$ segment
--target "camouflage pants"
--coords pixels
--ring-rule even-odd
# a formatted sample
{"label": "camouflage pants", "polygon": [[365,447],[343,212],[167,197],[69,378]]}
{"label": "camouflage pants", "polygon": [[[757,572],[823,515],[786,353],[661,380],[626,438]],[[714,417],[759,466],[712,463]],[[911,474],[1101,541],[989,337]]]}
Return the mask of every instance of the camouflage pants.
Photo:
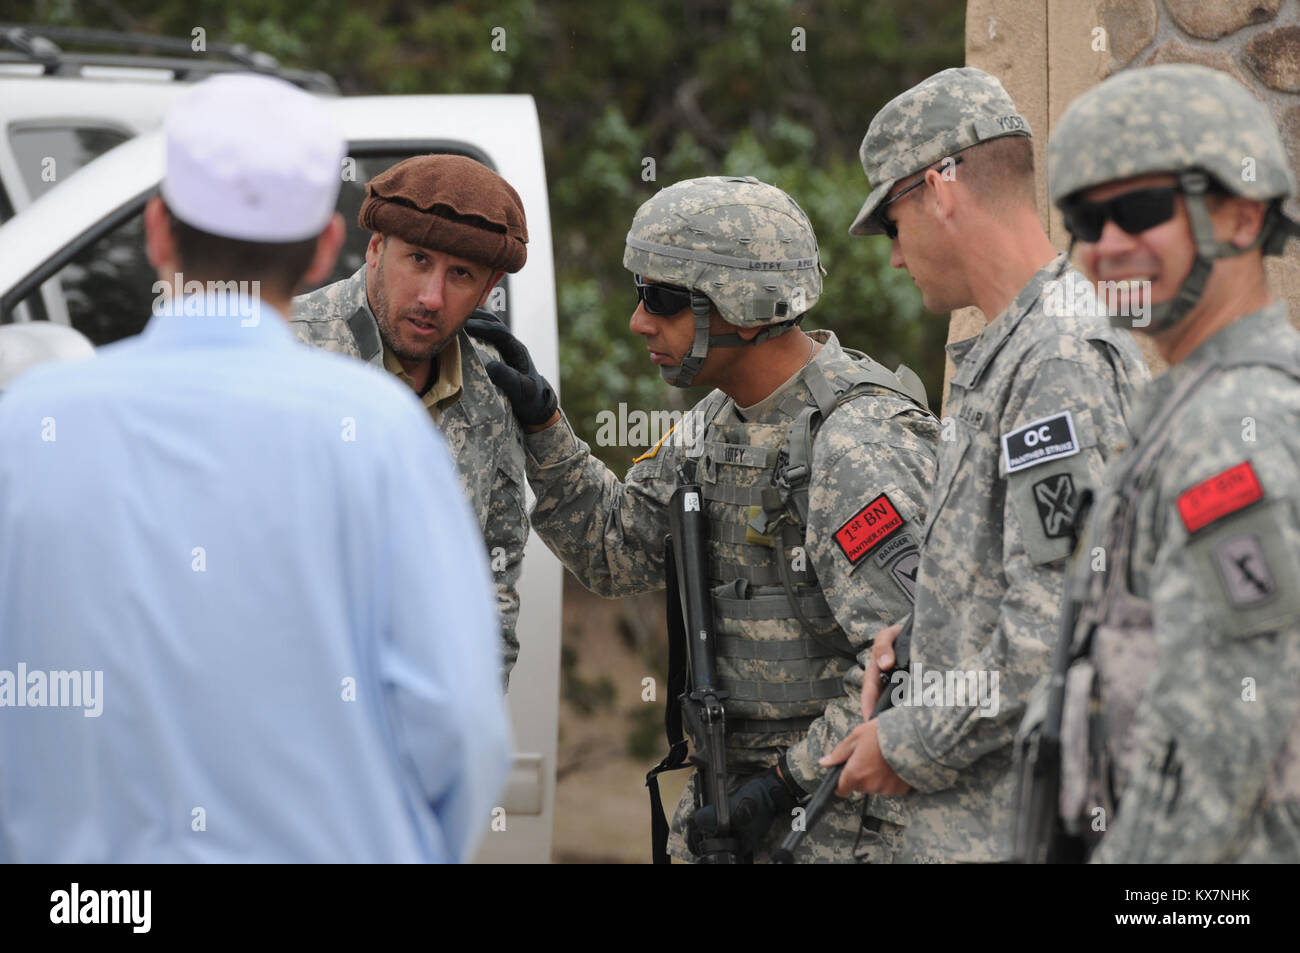
{"label": "camouflage pants", "polygon": [[[869,825],[863,827],[863,807],[868,798],[854,794],[851,798],[834,800],[818,822],[807,834],[795,854],[795,863],[888,863],[903,835],[902,814],[895,798],[872,798],[869,810]],[[684,834],[686,824],[694,811],[697,774],[693,773],[687,784],[671,821],[668,848],[672,857],[680,862],[695,863],[699,860],[687,847]],[[792,830],[793,818],[776,818],[754,856],[754,862],[760,864],[770,863],[772,853]],[[731,788],[734,792],[750,775],[732,778]]]}

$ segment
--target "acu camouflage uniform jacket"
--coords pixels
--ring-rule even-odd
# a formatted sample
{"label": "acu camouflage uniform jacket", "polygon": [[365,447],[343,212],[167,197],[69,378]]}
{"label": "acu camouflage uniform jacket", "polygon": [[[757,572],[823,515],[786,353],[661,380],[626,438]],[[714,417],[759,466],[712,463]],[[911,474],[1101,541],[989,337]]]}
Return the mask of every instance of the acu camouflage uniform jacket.
{"label": "acu camouflage uniform jacket", "polygon": [[[1081,490],[1099,485],[1105,464],[1130,438],[1126,422],[1135,388],[1149,378],[1130,332],[1114,330],[1105,316],[1048,316],[1044,303],[1049,280],[1087,284],[1061,255],[1039,271],[1006,309],[978,335],[947,346],[955,366],[940,440],[938,471],[922,546],[911,643],[911,682],[898,705],[877,718],[879,739],[884,759],[914,790],[905,797],[905,831],[897,862],[999,862],[1011,859],[1011,810],[1016,800],[1011,751],[1014,735],[1035,684],[1048,669],[1058,636],[1066,558],[1071,551],[1074,508]],[[980,679],[985,684],[984,699],[975,697]]]}
{"label": "acu camouflage uniform jacket", "polygon": [[[823,343],[811,364],[742,418],[732,401],[716,390],[696,406],[697,439],[665,440],[635,463],[622,482],[588,451],[566,422],[527,436],[529,481],[538,498],[532,514],[534,528],[584,585],[606,598],[664,589],[664,542],[668,529],[667,505],[677,485],[676,468],[689,458],[708,502],[715,616],[719,646],[729,640],[792,647],[801,633],[783,594],[775,614],[759,610],[775,597],[759,595],[774,558],[786,558],[816,590],[804,598],[819,603],[852,647],[847,658],[780,655],[783,662],[763,663],[741,652],[718,661],[724,688],[737,688],[727,703],[728,764],[739,780],[774,764],[784,748],[794,781],[811,793],[826,772],[816,762],[861,723],[860,694],[864,669],[852,656],[866,652],[875,633],[910,611],[918,540],[935,467],[934,444],[939,426],[931,414],[901,395],[876,384],[841,403],[816,431],[811,460],[804,553],[769,541],[747,549],[746,491],[769,485],[769,465],[790,430],[789,406],[811,400],[807,377],[828,375],[855,363],[828,331],[810,332]],[[806,838],[797,860],[853,862],[864,800],[838,800]],[[800,686],[811,680],[837,688],[809,706],[806,719],[788,719],[777,702],[739,702],[738,697]],[[868,807],[882,839],[894,836],[900,817],[897,799],[876,799]],[[669,848],[678,859],[691,860],[680,833],[692,811],[693,778],[674,816]],[[873,503],[894,513],[887,537],[861,545]],[[761,863],[790,830],[789,819],[776,819],[754,859]],[[768,443],[740,448],[743,434],[769,433]],[[726,473],[742,469],[746,486],[730,485]],[[873,834],[863,844],[874,853]]]}
{"label": "acu camouflage uniform jacket", "polygon": [[[499,358],[494,349],[462,332],[458,335],[463,389],[457,401],[443,410],[438,425],[457,463],[462,489],[472,506],[484,538],[492,570],[502,628],[504,673],[507,682],[519,652],[516,628],[519,609],[517,586],[529,527],[524,494],[524,451],[516,418],[485,371],[485,362]],[[357,357],[383,370],[383,349],[376,320],[367,302],[364,266],[350,277],[294,299],[291,326],[301,340],[316,347]]]}
{"label": "acu camouflage uniform jacket", "polygon": [[1087,665],[1071,669],[1067,690],[1061,803],[1089,839],[1100,837],[1092,861],[1140,863],[1300,862],[1300,334],[1288,323],[1286,304],[1278,302],[1231,323],[1151,385],[1135,421],[1136,444],[1107,472],[1107,490],[1098,500],[1072,575],[1072,592],[1085,592],[1074,652]]}

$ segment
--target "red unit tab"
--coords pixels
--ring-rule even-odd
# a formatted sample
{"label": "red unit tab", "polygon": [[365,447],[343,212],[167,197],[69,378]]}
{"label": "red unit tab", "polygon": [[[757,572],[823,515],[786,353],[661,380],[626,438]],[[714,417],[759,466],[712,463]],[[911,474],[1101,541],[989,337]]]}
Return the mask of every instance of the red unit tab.
{"label": "red unit tab", "polygon": [[1183,492],[1177,499],[1177,507],[1183,522],[1189,533],[1194,533],[1208,525],[1263,498],[1262,489],[1250,463],[1244,462],[1222,472]]}
{"label": "red unit tab", "polygon": [[903,526],[905,522],[885,493],[881,493],[846,522],[835,534],[835,540],[851,564],[855,564],[896,530]]}

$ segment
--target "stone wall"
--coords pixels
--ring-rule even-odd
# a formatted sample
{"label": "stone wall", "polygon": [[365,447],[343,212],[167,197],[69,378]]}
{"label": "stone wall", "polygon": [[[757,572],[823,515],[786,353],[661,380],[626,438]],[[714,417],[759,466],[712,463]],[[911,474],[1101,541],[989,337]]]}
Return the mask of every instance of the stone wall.
{"label": "stone wall", "polygon": [[[1122,68],[1161,63],[1193,62],[1230,72],[1272,109],[1290,153],[1293,170],[1300,169],[1300,0],[968,0],[966,22],[966,62],[998,76],[1034,130],[1040,209],[1053,242],[1062,249],[1070,242],[1057,213],[1047,201],[1044,171],[1047,135],[1071,101],[1089,87]],[[1300,327],[1300,242],[1291,242],[1286,257],[1266,259],[1273,289],[1290,301],[1292,316]],[[978,332],[984,325],[983,316],[974,308],[953,313],[948,340],[958,340]],[[1152,348],[1142,347],[1154,369],[1160,369]],[[1300,219],[1300,202],[1291,201],[1287,211]]]}

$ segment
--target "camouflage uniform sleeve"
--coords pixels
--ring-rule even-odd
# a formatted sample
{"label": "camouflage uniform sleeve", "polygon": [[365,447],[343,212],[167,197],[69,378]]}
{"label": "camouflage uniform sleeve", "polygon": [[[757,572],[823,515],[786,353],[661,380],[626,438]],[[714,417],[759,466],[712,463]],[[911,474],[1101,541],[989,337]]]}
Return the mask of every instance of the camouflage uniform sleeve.
{"label": "camouflage uniform sleeve", "polygon": [[[893,708],[878,718],[881,750],[894,771],[916,790],[932,793],[952,786],[960,773],[986,754],[1009,748],[1031,692],[1049,666],[1052,647],[1058,637],[1065,562],[1070,551],[1073,508],[1082,489],[1100,486],[1106,461],[1128,438],[1113,368],[1103,356],[1082,342],[1058,341],[1030,353],[1017,372],[999,422],[999,436],[1023,432],[1031,423],[1037,433],[1064,434],[1064,430],[1041,431],[1045,421],[1060,429],[1068,412],[1076,452],[1063,452],[1008,473],[1008,454],[1003,450],[996,460],[967,459],[962,465],[997,467],[998,478],[993,485],[1002,498],[977,518],[1002,520],[1001,553],[993,552],[984,572],[1002,574],[998,594],[984,607],[993,623],[986,633],[917,633],[913,642],[913,666],[920,662],[926,672],[958,673],[969,682],[984,672],[990,694],[986,704],[916,705]],[[923,579],[923,586],[943,586],[941,579]],[[950,512],[947,519],[960,520],[962,513]]]}
{"label": "camouflage uniform sleeve", "polygon": [[[1215,426],[1187,420],[1168,464],[1161,464],[1150,594],[1158,651],[1155,669],[1136,714],[1130,777],[1117,809],[1092,861],[1128,863],[1208,863],[1300,857],[1300,826],[1294,791],[1288,796],[1291,821],[1270,828],[1261,803],[1280,754],[1300,714],[1300,527],[1297,516],[1295,421],[1278,414],[1269,423],[1267,406],[1257,409],[1258,441],[1243,443],[1240,402],[1218,401],[1225,418]],[[1190,533],[1177,504],[1188,491],[1246,462],[1262,488],[1262,498]],[[1238,856],[1253,832],[1258,843],[1262,824],[1270,857]],[[1300,763],[1285,764],[1293,788]]]}
{"label": "camouflage uniform sleeve", "polygon": [[[929,493],[935,474],[938,421],[896,397],[858,397],[835,412],[817,435],[809,497],[808,553],[834,617],[864,659],[875,633],[911,612],[919,547]],[[790,748],[786,758],[794,780],[808,792],[816,788],[826,771],[816,763],[862,722],[860,699],[864,668],[859,662],[844,677],[845,692],[830,702],[799,743]],[[878,513],[884,518],[867,530],[864,523]],[[871,528],[884,533],[878,540],[869,535]]]}
{"label": "camouflage uniform sleeve", "polygon": [[533,528],[570,571],[592,592],[607,597],[630,595],[664,588],[664,540],[667,530],[667,504],[676,485],[672,477],[679,451],[671,445],[671,433],[652,454],[638,459],[622,483],[590,450],[589,446],[576,436],[566,417],[549,429],[526,435],[528,479],[537,499],[531,515]]}
{"label": "camouflage uniform sleeve", "polygon": [[[498,466],[491,489],[485,535],[492,570],[503,641],[503,678],[507,686],[520,650],[517,629],[520,601],[517,589],[529,528],[523,485],[525,465],[521,434],[515,429],[502,437],[512,449],[503,456],[508,458],[505,465]],[[512,413],[508,420],[517,428]]]}

